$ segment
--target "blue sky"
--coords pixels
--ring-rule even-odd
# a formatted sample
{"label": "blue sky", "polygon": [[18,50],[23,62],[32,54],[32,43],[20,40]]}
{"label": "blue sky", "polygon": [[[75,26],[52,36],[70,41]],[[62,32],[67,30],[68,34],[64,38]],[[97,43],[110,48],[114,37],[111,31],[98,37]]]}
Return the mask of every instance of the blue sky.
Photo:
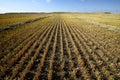
{"label": "blue sky", "polygon": [[120,13],[120,0],[0,0],[0,13],[9,12],[106,12],[104,11],[115,12]]}

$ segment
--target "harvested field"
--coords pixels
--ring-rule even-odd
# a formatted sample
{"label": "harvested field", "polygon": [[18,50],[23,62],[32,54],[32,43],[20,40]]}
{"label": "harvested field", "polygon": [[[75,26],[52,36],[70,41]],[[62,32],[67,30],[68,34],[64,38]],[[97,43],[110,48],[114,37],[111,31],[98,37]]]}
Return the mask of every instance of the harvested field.
{"label": "harvested field", "polygon": [[[120,78],[120,34],[117,32],[112,31],[104,28],[97,25],[91,24],[81,19],[73,18],[75,16],[72,14],[64,14],[60,13],[62,14],[54,14],[49,17],[44,18],[36,21],[21,25],[18,26],[20,27],[16,27],[13,29],[7,30],[0,32],[0,79],[3,80],[119,80]],[[45,16],[49,16],[48,14]]]}

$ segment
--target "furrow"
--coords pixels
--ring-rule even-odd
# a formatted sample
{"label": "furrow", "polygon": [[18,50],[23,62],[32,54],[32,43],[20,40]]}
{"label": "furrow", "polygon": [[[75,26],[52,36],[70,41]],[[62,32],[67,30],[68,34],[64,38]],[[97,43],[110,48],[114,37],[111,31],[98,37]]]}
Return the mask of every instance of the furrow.
{"label": "furrow", "polygon": [[[42,48],[42,46],[47,38],[48,36],[48,35],[52,29],[51,25],[49,25],[49,29],[44,32],[41,36],[40,39],[42,40],[39,40],[38,48],[37,48],[35,53],[33,57],[32,57],[30,61],[26,67],[22,72],[21,75],[20,80],[28,79],[32,79],[34,74],[35,73],[30,70],[37,59],[39,59],[40,52]],[[32,75],[31,76],[31,74],[32,74]]]}
{"label": "furrow", "polygon": [[49,48],[50,43],[52,39],[52,37],[55,35],[53,35],[55,32],[56,27],[54,26],[52,27],[54,27],[50,35],[50,37],[48,41],[47,42],[45,49],[43,53],[42,59],[41,59],[39,64],[38,65],[38,69],[37,67],[35,75],[33,79],[34,80],[39,80],[39,76],[41,75],[41,71],[44,64],[46,55]]}
{"label": "furrow", "polygon": [[[33,39],[29,40],[27,43],[24,47],[22,47],[22,49],[20,51],[13,54],[17,54],[13,56],[14,57],[6,62],[2,62],[5,65],[2,65],[2,69],[3,71],[2,71],[4,74],[0,76],[3,77],[7,76],[7,74],[10,74],[11,73],[11,66],[13,68],[12,66],[15,66],[15,64],[18,64],[19,61],[25,55],[26,52],[28,52],[28,51],[31,45],[33,45],[33,43],[35,42],[35,40],[37,40],[37,38],[42,34],[42,31],[44,32],[44,30],[46,30],[48,27],[47,26],[44,27],[43,25],[43,30],[41,29],[37,33],[35,33],[36,35],[34,35]],[[38,34],[40,34],[38,35]],[[8,71],[10,71],[8,72]],[[6,74],[6,73],[8,73]],[[6,75],[5,74],[6,74]]]}
{"label": "furrow", "polygon": [[[95,68],[98,68],[96,69],[96,73],[93,72],[92,73],[96,74],[97,72],[100,72],[100,70],[99,70],[100,68],[99,67],[92,55],[91,55],[92,49],[90,49],[90,48],[85,40],[85,38],[81,36],[78,36],[81,37],[81,39],[82,41],[81,42],[83,43],[83,45],[85,48],[86,49],[88,55],[86,55],[87,56],[86,59],[88,59],[90,65],[90,64],[92,69],[94,69],[94,66],[95,66]],[[78,33],[75,34],[78,35]],[[75,30],[74,32],[76,32]],[[97,74],[96,77],[97,77]],[[83,35],[84,36],[84,35]],[[86,38],[87,39],[87,38]],[[93,68],[92,67],[93,67]],[[98,70],[98,71],[97,70]],[[103,73],[102,74],[103,74]]]}
{"label": "furrow", "polygon": [[53,64],[56,51],[57,40],[58,30],[59,25],[57,24],[59,24],[57,20],[56,24],[57,23],[55,26],[57,27],[55,34],[53,38],[53,39],[55,39],[50,42],[53,43],[53,48],[51,52],[51,56],[50,59],[51,57],[49,68],[48,76],[48,80],[52,80],[52,76],[55,76],[53,75],[52,74],[54,70],[53,69]]}
{"label": "furrow", "polygon": [[[117,77],[117,73],[119,74],[117,67],[117,65],[110,61],[111,62],[107,61],[112,58],[112,56],[111,58],[108,54],[107,56],[106,53],[110,53],[103,48],[102,46],[102,49],[99,43],[98,43],[92,38],[88,35],[86,34],[88,33],[86,33],[81,30],[76,30],[80,33],[83,33],[81,35],[83,36],[86,42],[86,44],[87,42],[90,47],[91,51],[93,54],[92,55],[97,57],[94,57],[98,59],[99,57],[99,60],[97,60],[95,59],[98,64],[98,65],[102,67],[104,72],[102,73],[105,73],[107,77],[111,77],[109,78],[113,77]],[[111,74],[115,72],[116,72],[118,72],[115,74]],[[78,29],[78,28],[79,27],[75,28]],[[89,42],[88,40],[89,38]],[[93,52],[92,50],[93,48]],[[86,37],[88,38],[85,38]]]}

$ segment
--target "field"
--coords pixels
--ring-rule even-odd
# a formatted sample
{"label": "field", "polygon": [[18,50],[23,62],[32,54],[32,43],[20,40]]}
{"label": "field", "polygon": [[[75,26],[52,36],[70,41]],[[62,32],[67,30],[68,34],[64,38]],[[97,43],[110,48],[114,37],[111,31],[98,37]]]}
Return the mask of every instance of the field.
{"label": "field", "polygon": [[[46,14],[42,13],[44,14],[1,14],[0,17],[0,28],[0,79],[3,80],[120,80],[120,15],[118,14],[96,13],[50,13]],[[104,17],[101,16],[106,16]]]}

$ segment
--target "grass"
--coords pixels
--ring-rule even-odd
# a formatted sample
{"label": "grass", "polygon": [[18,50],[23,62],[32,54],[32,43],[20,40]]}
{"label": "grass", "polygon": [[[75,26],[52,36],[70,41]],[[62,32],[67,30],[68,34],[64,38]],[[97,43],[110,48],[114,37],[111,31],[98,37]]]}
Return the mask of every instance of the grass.
{"label": "grass", "polygon": [[34,19],[40,17],[46,16],[46,14],[34,14],[30,13],[32,14],[29,14],[25,13],[27,14],[17,13],[12,13],[10,14],[0,14],[0,27],[9,26],[9,25],[21,22],[25,22],[25,21]]}
{"label": "grass", "polygon": [[120,14],[112,14],[98,13],[82,13],[80,14],[73,14],[77,17],[75,18],[80,18],[90,20],[97,22],[102,23],[109,25],[120,27]]}

